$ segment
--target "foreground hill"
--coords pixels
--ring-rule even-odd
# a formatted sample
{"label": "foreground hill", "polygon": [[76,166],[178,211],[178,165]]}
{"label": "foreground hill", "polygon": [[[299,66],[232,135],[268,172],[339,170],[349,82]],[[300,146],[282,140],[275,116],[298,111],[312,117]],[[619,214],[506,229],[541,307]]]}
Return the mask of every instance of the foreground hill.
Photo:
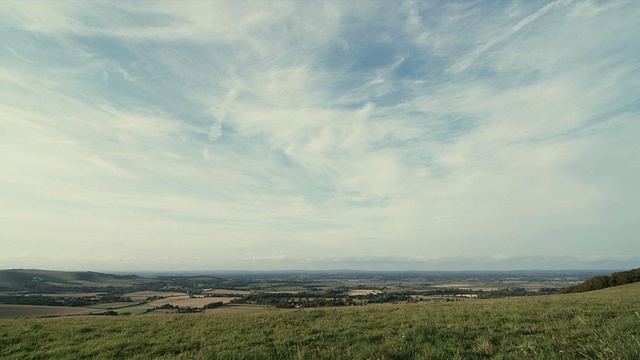
{"label": "foreground hill", "polygon": [[596,276],[580,284],[563,289],[560,293],[576,293],[597,290],[603,289],[611,287],[633,283],[640,282],[640,268],[614,273],[610,276]]}
{"label": "foreground hill", "polygon": [[214,311],[209,313],[105,317],[92,316],[38,319],[0,320],[0,359],[38,358],[161,359],[453,359],[507,358],[572,359],[592,358],[633,359],[640,358],[640,319],[639,312],[640,282],[588,293],[480,300],[446,301],[430,303],[387,305],[323,309],[287,310],[275,309],[239,312]]}

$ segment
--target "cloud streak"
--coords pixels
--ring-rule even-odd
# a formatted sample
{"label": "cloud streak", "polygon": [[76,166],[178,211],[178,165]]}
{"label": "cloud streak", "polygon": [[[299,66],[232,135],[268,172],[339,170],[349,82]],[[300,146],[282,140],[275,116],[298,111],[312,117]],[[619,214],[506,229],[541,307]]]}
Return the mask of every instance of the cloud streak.
{"label": "cloud streak", "polygon": [[448,72],[457,73],[464,71],[484,53],[494,46],[505,41],[531,23],[542,17],[559,5],[561,1],[555,1],[545,5],[534,13],[525,17],[514,25],[505,30],[500,34],[492,38],[484,44],[480,46],[466,56],[460,61],[447,69]]}

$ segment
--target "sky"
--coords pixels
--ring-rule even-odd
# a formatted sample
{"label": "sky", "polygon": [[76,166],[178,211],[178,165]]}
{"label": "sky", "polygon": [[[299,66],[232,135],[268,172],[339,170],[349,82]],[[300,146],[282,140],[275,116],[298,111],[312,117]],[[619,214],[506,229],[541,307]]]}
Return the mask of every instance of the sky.
{"label": "sky", "polygon": [[635,0],[585,1],[59,1],[7,1],[0,10],[0,268],[37,268],[67,270],[429,270],[620,269],[640,267],[640,3]]}

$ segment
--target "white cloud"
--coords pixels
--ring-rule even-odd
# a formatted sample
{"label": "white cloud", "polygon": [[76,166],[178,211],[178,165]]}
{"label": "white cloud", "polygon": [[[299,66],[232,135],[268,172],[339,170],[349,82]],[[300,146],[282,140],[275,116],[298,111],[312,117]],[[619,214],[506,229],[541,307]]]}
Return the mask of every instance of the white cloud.
{"label": "white cloud", "polygon": [[[635,184],[639,146],[635,92],[640,82],[635,46],[640,8],[632,2],[602,4],[587,2],[514,3],[509,5],[404,3],[400,8],[383,3],[254,3],[249,10],[245,3],[153,2],[141,9],[137,4],[16,2],[0,10],[6,21],[0,34],[7,56],[0,71],[0,113],[0,152],[12,155],[0,161],[0,187],[10,194],[0,206],[0,237],[13,240],[5,259],[19,267],[27,253],[46,267],[55,255],[70,260],[90,255],[91,245],[101,249],[103,266],[130,266],[150,251],[149,259],[163,258],[162,266],[186,268],[199,256],[198,268],[247,267],[374,267],[377,259],[388,268],[464,266],[451,259],[462,257],[482,268],[520,266],[515,259],[530,257],[532,266],[546,266],[545,258],[570,257],[573,264],[593,264],[584,259],[595,254],[611,259],[639,251],[634,241],[638,228],[633,221],[640,195]],[[64,241],[77,250],[71,254],[47,253],[51,243]],[[190,245],[178,258],[175,243]],[[125,239],[120,247],[110,248],[113,239]],[[119,262],[117,254],[128,250],[130,257]]]}
{"label": "white cloud", "polygon": [[217,123],[212,126],[209,132],[209,139],[210,141],[214,141],[218,139],[223,134],[222,130],[222,126],[221,123]]}

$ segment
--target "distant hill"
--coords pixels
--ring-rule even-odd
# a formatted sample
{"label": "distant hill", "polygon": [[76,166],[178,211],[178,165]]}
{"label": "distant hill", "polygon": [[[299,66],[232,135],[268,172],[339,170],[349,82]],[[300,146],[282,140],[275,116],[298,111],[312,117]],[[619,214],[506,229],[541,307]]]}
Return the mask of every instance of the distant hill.
{"label": "distant hill", "polygon": [[640,282],[640,268],[614,273],[609,276],[596,276],[580,284],[566,288],[560,291],[560,293],[576,293],[597,290],[631,283]]}
{"label": "distant hill", "polygon": [[93,272],[73,272],[55,271],[32,269],[11,269],[9,270],[0,270],[0,291],[47,291],[45,290],[56,288],[57,290],[67,288],[72,291],[76,288],[85,287],[93,287],[97,288],[110,286],[119,287],[130,286],[146,282],[148,279],[141,278],[135,275],[116,275]]}

